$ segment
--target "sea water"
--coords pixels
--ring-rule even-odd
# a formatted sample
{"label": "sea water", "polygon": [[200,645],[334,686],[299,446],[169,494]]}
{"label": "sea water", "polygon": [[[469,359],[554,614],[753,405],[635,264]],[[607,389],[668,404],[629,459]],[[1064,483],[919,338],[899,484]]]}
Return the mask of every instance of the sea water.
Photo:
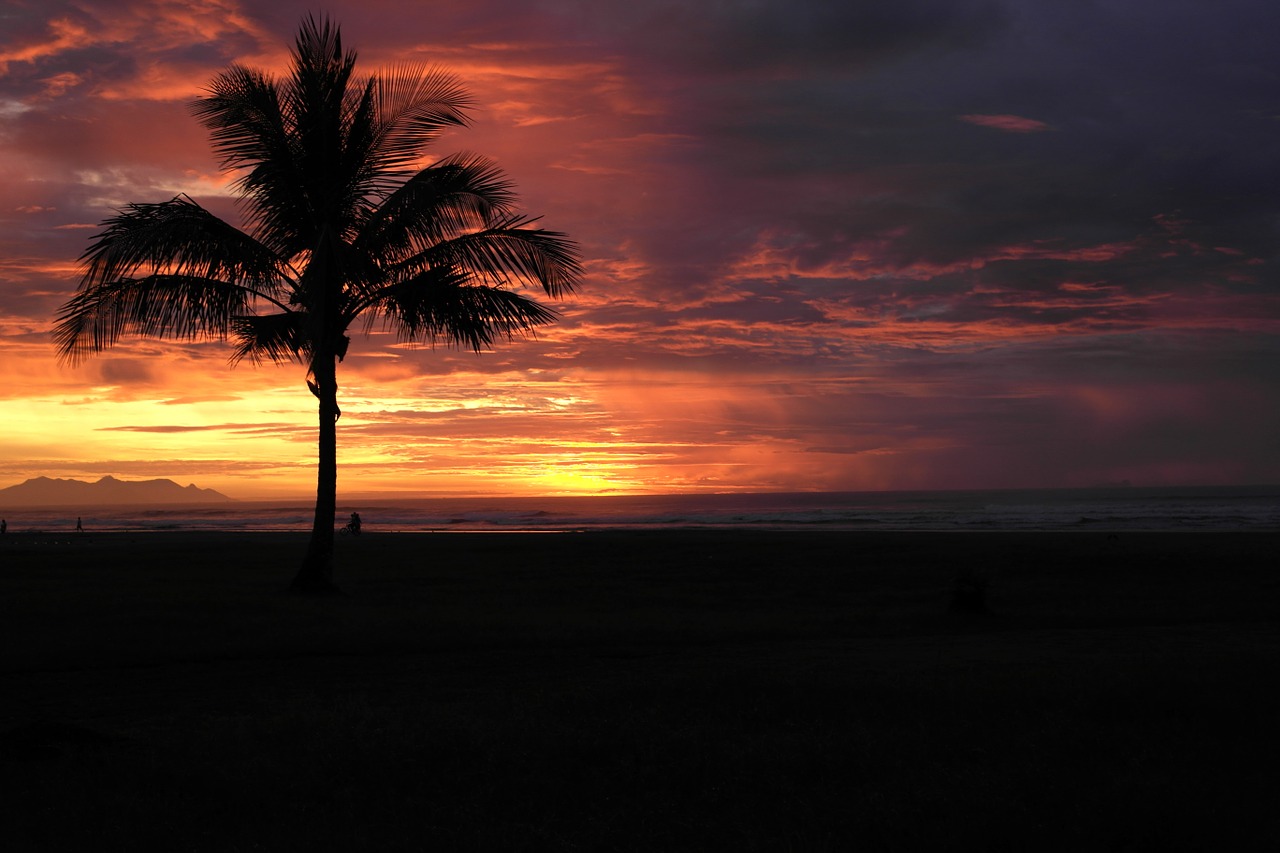
{"label": "sea water", "polygon": [[[1052,490],[919,491],[763,494],[759,493],[568,497],[456,498],[376,498],[339,501],[335,526],[341,526],[352,511],[359,511],[366,532],[552,532],[623,529],[726,528],[786,530],[1010,530],[1280,530],[1280,486],[1121,488]],[[235,501],[211,506],[3,509],[10,531],[71,531],[80,517],[86,531],[303,531],[311,528],[313,509],[306,501],[282,502]]]}

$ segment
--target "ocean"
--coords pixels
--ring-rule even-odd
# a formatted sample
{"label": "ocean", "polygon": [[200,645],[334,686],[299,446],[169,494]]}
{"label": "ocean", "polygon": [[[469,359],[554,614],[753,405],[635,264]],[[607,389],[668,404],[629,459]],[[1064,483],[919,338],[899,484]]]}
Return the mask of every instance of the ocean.
{"label": "ocean", "polygon": [[[1113,531],[1232,530],[1280,531],[1280,486],[1242,486],[1238,487],[1112,487],[1088,489],[664,495],[632,496],[404,499],[391,497],[354,501],[340,499],[334,526],[341,526],[352,511],[359,511],[366,532],[557,532],[614,529],[729,528],[787,530],[980,531],[1093,530]],[[86,531],[302,531],[311,528],[312,508],[305,502],[235,502],[210,506],[0,509],[10,531],[71,532],[80,516]]]}

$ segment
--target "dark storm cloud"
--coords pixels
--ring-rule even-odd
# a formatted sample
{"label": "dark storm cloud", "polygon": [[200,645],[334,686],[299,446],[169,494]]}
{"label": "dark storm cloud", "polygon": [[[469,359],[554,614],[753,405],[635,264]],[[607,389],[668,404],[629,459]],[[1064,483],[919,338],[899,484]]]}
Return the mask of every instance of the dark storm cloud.
{"label": "dark storm cloud", "polygon": [[[686,58],[679,37],[667,51],[682,60],[674,71],[655,63],[644,71],[682,88],[683,110],[675,119],[702,141],[697,167],[708,175],[726,210],[807,231],[818,218],[829,233],[853,235],[896,225],[906,231],[890,249],[896,262],[953,262],[1018,242],[1049,238],[1079,245],[1134,238],[1160,214],[1185,217],[1189,237],[1268,258],[1276,252],[1273,187],[1279,185],[1276,52],[1263,34],[1280,30],[1280,13],[1268,5],[1112,4],[1009,4],[1002,13],[988,4],[947,16],[916,15],[910,4],[893,4],[885,37],[869,54],[858,14],[830,12],[826,3],[760,5],[736,23],[709,13],[691,13],[700,61]],[[823,38],[813,41],[814,56],[842,55],[845,63],[823,60],[823,74],[757,80],[753,72],[793,61],[807,22],[820,22]],[[1051,133],[1012,134],[960,120],[973,115],[1015,116],[1053,128]],[[680,17],[662,18],[644,5],[646,21],[661,19],[678,29]],[[636,56],[649,57],[657,48],[636,43]],[[825,191],[812,192],[806,178],[825,182]],[[638,43],[653,31],[642,26],[633,36]]]}
{"label": "dark storm cloud", "polygon": [[644,0],[625,4],[579,3],[545,3],[546,8],[563,10],[580,22],[579,27],[595,37],[610,37],[626,44],[633,55],[659,61],[676,74],[701,73],[714,77],[749,77],[755,74],[828,72],[862,68],[876,61],[927,48],[941,48],[979,42],[1006,17],[996,2],[953,0],[907,0],[903,2],[707,2],[694,4],[668,0]]}

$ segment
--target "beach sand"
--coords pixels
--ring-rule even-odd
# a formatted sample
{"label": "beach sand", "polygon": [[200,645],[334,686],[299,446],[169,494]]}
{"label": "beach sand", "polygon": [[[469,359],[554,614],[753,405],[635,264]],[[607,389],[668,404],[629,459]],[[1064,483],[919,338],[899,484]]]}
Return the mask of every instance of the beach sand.
{"label": "beach sand", "polygon": [[[1280,533],[777,533],[729,530],[511,534],[369,534],[338,539],[338,597],[302,598],[285,591],[306,540],[303,534],[8,534],[0,539],[0,766],[7,791],[0,812],[19,849],[371,849],[1013,849],[1218,849],[1280,844],[1276,675],[1280,670]],[[987,613],[953,612],[955,578],[968,571],[985,581]]]}

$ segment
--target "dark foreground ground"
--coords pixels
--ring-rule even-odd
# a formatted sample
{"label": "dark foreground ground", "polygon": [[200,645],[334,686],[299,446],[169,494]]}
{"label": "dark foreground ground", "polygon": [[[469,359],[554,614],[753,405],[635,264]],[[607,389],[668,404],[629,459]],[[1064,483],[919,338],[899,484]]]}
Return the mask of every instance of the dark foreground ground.
{"label": "dark foreground ground", "polygon": [[[783,534],[692,531],[532,535],[368,535],[340,540],[342,598],[300,598],[283,592],[304,545],[302,536],[183,534],[51,536],[0,537],[0,839],[5,850],[551,850],[1280,850],[1280,534]],[[952,584],[963,568],[978,569],[988,581],[988,614],[949,613]]]}

